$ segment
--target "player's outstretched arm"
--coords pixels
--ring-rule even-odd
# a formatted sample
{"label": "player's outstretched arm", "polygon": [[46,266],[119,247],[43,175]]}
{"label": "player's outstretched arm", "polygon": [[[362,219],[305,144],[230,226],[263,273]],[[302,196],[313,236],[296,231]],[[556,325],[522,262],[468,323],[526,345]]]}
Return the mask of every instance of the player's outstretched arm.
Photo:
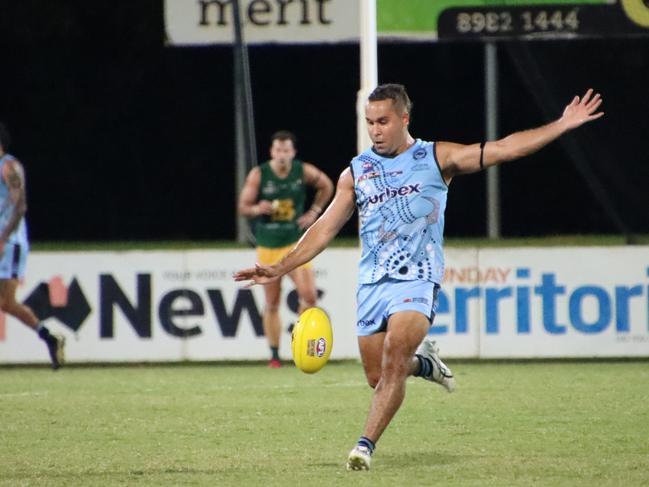
{"label": "player's outstretched arm", "polygon": [[327,209],[305,233],[292,250],[278,264],[267,266],[257,265],[253,268],[244,269],[234,273],[234,281],[251,281],[250,284],[265,284],[276,280],[285,274],[305,263],[308,262],[325,249],[328,244],[337,234],[353,213],[355,208],[355,195],[350,168],[344,170],[338,180],[335,197]]}
{"label": "player's outstretched arm", "polygon": [[571,103],[566,106],[561,117],[555,121],[537,128],[514,133],[500,140],[485,142],[483,152],[480,144],[465,145],[446,142],[438,142],[437,147],[437,158],[445,178],[448,183],[455,175],[475,172],[485,168],[523,157],[532,154],[548,144],[566,132],[601,117],[605,113],[597,111],[603,101],[599,93],[594,94],[593,90],[589,89],[582,98],[575,96]]}

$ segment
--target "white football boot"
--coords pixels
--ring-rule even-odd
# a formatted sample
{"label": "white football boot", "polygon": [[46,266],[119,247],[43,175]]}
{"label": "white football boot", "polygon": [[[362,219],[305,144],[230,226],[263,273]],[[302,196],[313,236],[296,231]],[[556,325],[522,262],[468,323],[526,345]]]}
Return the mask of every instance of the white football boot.
{"label": "white football boot", "polygon": [[65,361],[65,337],[61,335],[57,334],[52,334],[47,344],[48,349],[51,361],[51,366],[54,371],[62,367]]}
{"label": "white football boot", "polygon": [[454,391],[456,388],[456,383],[451,369],[438,357],[439,348],[434,340],[427,336],[424,339],[417,349],[416,354],[421,356],[430,360],[433,366],[431,376],[422,378],[439,384],[446,389],[449,393]]}
{"label": "white football boot", "polygon": [[349,454],[346,466],[347,471],[369,470],[371,461],[371,453],[368,447],[358,445],[353,448]]}

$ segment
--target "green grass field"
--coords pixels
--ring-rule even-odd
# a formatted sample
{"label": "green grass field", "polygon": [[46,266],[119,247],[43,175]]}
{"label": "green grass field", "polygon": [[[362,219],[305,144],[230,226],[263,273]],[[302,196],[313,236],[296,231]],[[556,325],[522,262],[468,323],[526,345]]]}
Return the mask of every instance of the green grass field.
{"label": "green grass field", "polygon": [[0,486],[92,486],[157,485],[264,486],[331,485],[386,486],[649,486],[649,364],[645,362],[607,362],[453,363],[460,389],[449,395],[436,385],[410,378],[405,404],[379,443],[371,472],[345,472],[345,456],[361,432],[371,393],[364,381],[360,365],[353,362],[331,363],[315,376],[306,376],[291,366],[274,371],[262,365],[218,365],[93,367],[69,367],[55,373],[43,368],[0,368]]}

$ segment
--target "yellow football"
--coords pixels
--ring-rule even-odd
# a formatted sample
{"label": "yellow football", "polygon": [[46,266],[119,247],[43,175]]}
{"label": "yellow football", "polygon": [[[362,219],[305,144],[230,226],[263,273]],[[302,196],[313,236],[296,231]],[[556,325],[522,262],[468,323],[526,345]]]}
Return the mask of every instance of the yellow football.
{"label": "yellow football", "polygon": [[321,308],[313,307],[304,311],[300,316],[292,331],[292,352],[294,363],[301,371],[311,374],[320,370],[327,362],[331,354],[333,342],[333,336],[331,324],[328,316]]}

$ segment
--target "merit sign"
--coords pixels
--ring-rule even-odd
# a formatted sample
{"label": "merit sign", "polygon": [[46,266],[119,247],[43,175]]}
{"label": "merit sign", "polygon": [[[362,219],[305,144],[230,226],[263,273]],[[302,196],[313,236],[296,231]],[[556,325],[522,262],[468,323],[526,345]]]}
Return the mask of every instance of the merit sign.
{"label": "merit sign", "polygon": [[[355,0],[239,0],[245,40],[249,44],[272,43],[297,44],[359,41],[359,2]],[[171,45],[228,44],[233,43],[233,0],[165,0],[165,21],[167,37]]]}

